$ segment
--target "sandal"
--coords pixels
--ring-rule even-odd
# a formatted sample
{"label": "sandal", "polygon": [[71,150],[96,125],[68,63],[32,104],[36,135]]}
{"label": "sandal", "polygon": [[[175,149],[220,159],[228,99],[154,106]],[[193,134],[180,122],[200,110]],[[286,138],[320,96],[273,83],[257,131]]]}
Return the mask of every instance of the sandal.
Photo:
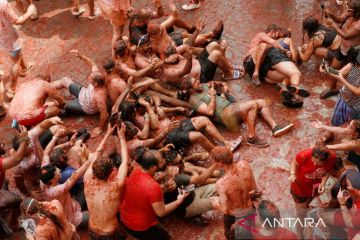
{"label": "sandal", "polygon": [[320,94],[320,97],[321,99],[325,99],[338,94],[339,92],[339,90],[336,90],[326,89]]}
{"label": "sandal", "polygon": [[79,11],[72,11],[72,15],[78,17],[84,13],[86,11],[84,7],[81,7],[77,10]]}
{"label": "sandal", "polygon": [[302,97],[309,97],[310,95],[311,94],[307,91],[303,89],[298,88],[290,85],[288,85],[287,88],[291,93],[295,93]]}

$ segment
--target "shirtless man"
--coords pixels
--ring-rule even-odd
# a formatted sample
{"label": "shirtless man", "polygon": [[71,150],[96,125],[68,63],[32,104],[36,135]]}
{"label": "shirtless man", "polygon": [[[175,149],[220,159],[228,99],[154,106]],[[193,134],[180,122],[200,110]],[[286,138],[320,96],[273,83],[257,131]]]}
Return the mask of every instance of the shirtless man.
{"label": "shirtless man", "polygon": [[203,89],[202,93],[196,93],[191,96],[189,101],[192,108],[199,113],[212,118],[217,122],[223,124],[228,129],[234,131],[239,131],[240,122],[247,122],[248,130],[247,144],[259,147],[266,147],[270,145],[264,140],[256,136],[255,128],[257,115],[260,114],[268,124],[271,127],[273,136],[277,137],[283,135],[293,128],[293,124],[277,124],[272,116],[269,105],[264,99],[249,100],[251,101],[231,102],[225,93],[229,91],[225,83],[219,82],[211,83],[202,85]]}
{"label": "shirtless man", "polygon": [[109,239],[126,239],[119,230],[119,225],[117,219],[117,211],[120,201],[121,190],[124,184],[128,169],[128,155],[125,137],[125,125],[123,122],[121,127],[117,133],[120,140],[121,148],[121,165],[117,170],[110,159],[99,154],[99,156],[85,173],[84,180],[85,194],[89,212],[89,231],[90,239],[100,239],[104,238]]}
{"label": "shirtless man", "polygon": [[114,48],[117,41],[121,39],[123,31],[124,26],[128,18],[129,12],[130,14],[133,10],[133,9],[131,5],[131,0],[103,0],[99,1],[100,8],[105,18],[109,20],[112,26],[113,30],[112,47]]}
{"label": "shirtless man", "polygon": [[13,25],[21,25],[25,23],[32,15],[36,13],[36,9],[34,5],[30,5],[26,11],[22,16],[18,16],[14,11],[8,2],[4,0],[0,0],[0,22],[2,23],[0,26],[0,52],[3,52],[11,58],[12,62],[10,73],[10,85],[7,92],[7,98],[12,99],[16,90],[17,80],[20,74],[25,75],[26,71],[30,69],[33,65],[33,63],[27,66],[24,61],[22,53],[22,48],[23,40],[19,37],[19,33]]}
{"label": "shirtless man", "polygon": [[69,101],[65,104],[65,110],[67,114],[72,115],[91,115],[100,114],[99,123],[98,127],[94,128],[91,132],[91,137],[97,137],[102,132],[108,117],[107,107],[106,103],[107,97],[107,90],[105,84],[105,77],[100,71],[98,67],[95,62],[86,56],[81,54],[76,50],[70,50],[73,55],[84,61],[91,66],[91,73],[88,77],[89,84],[86,88],[80,85],[68,78],[63,78],[59,80],[52,82],[51,85],[56,89],[60,89],[64,88],[69,89],[70,93],[76,97],[76,99]]}
{"label": "shirtless man", "polygon": [[[219,199],[217,203],[214,203],[217,209],[221,211],[224,215],[224,221],[225,235],[227,239],[235,239],[234,229],[232,225],[235,224],[235,218],[245,218],[255,213],[255,210],[253,204],[253,198],[255,194],[258,194],[256,190],[257,189],[255,180],[249,164],[244,159],[235,164],[233,161],[233,156],[230,150],[224,147],[217,147],[212,150],[211,155],[212,159],[217,163],[221,165],[221,168],[225,170],[225,175],[216,182],[216,189],[219,195]],[[252,239],[249,237],[250,231],[246,230],[246,232],[236,232],[236,239]],[[251,226],[247,221],[243,224]]]}
{"label": "shirtless man", "polygon": [[[61,111],[59,107],[63,105],[64,102],[63,98],[56,90],[48,80],[42,77],[36,77],[34,80],[25,82],[20,85],[10,105],[9,116],[20,124],[29,127],[33,126],[48,118],[58,115]],[[56,101],[45,101],[50,97]]]}

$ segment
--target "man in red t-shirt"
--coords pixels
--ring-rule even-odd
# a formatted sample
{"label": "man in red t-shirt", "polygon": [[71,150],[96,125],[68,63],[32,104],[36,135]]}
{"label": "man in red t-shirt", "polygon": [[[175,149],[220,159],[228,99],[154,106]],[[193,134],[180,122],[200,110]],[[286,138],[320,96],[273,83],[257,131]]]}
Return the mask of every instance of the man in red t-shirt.
{"label": "man in red t-shirt", "polygon": [[[297,214],[300,219],[304,219],[306,215],[306,210],[315,195],[323,193],[325,184],[330,175],[331,171],[335,165],[336,161],[336,153],[328,149],[324,146],[316,146],[316,147],[304,150],[298,153],[296,157],[291,164],[291,173],[289,180],[291,183],[291,193],[293,197]],[[297,224],[297,231],[298,235],[302,240],[303,236],[303,230],[299,224]]]}
{"label": "man in red t-shirt", "polygon": [[10,153],[10,157],[2,158],[1,156],[5,154],[6,152],[4,148],[4,144],[0,141],[0,212],[3,212],[8,209],[13,209],[12,218],[10,224],[12,227],[17,228],[16,224],[17,222],[17,218],[20,214],[19,210],[21,201],[20,197],[2,188],[5,180],[5,171],[15,166],[20,163],[24,156],[25,150],[29,140],[28,134],[26,128],[20,125],[21,134],[20,132],[20,141],[21,143],[17,151],[12,150]]}
{"label": "man in red t-shirt", "polygon": [[258,208],[258,212],[260,219],[261,224],[260,228],[257,228],[258,232],[253,235],[253,239],[258,240],[295,240],[299,239],[297,235],[293,232],[285,228],[281,227],[275,226],[274,219],[279,220],[281,223],[280,216],[280,212],[276,205],[271,202],[266,200],[262,200]]}
{"label": "man in red t-shirt", "polygon": [[163,193],[159,184],[154,180],[154,176],[157,170],[164,167],[165,161],[159,151],[155,150],[150,150],[143,147],[138,147],[135,151],[135,155],[140,156],[136,159],[139,164],[127,179],[125,183],[122,202],[120,205],[121,220],[125,226],[128,233],[140,240],[166,240],[171,238],[167,231],[162,226],[157,219],[157,217],[164,217],[179,207],[188,194],[189,193],[179,193],[177,200],[165,205],[163,198]]}

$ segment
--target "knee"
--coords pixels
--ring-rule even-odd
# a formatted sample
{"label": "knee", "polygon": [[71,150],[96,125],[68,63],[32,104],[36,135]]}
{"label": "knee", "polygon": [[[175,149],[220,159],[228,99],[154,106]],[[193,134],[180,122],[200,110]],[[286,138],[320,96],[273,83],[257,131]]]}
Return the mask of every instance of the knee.
{"label": "knee", "polygon": [[266,43],[261,43],[258,47],[259,50],[264,50],[268,48],[268,44]]}
{"label": "knee", "polygon": [[257,105],[258,109],[261,108],[268,106],[267,102],[263,99],[259,99],[255,102],[257,102]]}
{"label": "knee", "polygon": [[210,122],[211,122],[209,118],[205,116],[198,116],[200,117],[196,117],[192,119],[195,120],[197,122],[202,123],[206,123],[206,124]]}

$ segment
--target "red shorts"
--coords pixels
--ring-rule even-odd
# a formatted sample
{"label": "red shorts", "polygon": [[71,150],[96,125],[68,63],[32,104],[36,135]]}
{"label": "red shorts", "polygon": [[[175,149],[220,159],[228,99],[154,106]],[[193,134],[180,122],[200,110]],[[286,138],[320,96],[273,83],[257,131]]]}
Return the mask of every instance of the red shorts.
{"label": "red shorts", "polygon": [[19,120],[16,119],[18,123],[24,126],[29,127],[36,125],[46,119],[45,112],[46,106],[45,106],[41,108],[41,113],[37,116],[32,118]]}

